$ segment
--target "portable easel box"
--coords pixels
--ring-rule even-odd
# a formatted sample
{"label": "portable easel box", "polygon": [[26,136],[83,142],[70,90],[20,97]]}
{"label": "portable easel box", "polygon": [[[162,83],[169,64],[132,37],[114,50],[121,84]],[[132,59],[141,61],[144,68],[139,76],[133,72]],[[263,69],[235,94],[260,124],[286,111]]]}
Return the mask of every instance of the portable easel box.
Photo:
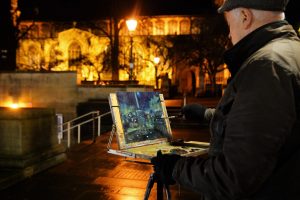
{"label": "portable easel box", "polygon": [[[195,156],[208,153],[209,143],[196,141],[190,141],[186,142],[181,140],[173,140],[170,123],[163,95],[157,92],[117,92],[109,94],[109,102],[114,125],[111,134],[108,145],[108,153],[125,157],[146,159],[149,160],[156,155],[157,151],[161,150],[163,154],[177,154],[183,156]],[[112,149],[110,148],[112,140],[115,135],[117,137],[118,149]]]}

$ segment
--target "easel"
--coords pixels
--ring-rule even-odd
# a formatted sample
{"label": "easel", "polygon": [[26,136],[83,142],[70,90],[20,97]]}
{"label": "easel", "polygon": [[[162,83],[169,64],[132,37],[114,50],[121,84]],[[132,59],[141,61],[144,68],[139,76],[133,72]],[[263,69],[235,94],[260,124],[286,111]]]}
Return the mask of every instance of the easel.
{"label": "easel", "polygon": [[[149,197],[155,182],[157,185],[157,200],[163,200],[164,198],[163,192],[165,189],[167,200],[171,200],[171,193],[168,185],[164,185],[158,178],[156,173],[154,172],[150,174],[147,185],[144,197],[144,200],[148,200]],[[112,144],[113,137],[116,133],[116,127],[113,123],[112,128],[112,130],[110,135],[108,145],[107,144],[107,149],[108,151],[112,151],[111,146],[111,142]],[[140,163],[142,162],[137,162]]]}

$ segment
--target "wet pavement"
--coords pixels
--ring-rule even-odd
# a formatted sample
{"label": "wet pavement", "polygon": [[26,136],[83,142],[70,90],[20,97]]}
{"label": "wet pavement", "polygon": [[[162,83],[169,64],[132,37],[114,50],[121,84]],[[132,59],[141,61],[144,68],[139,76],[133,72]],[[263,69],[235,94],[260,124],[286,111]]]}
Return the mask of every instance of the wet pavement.
{"label": "wet pavement", "polygon": [[[73,146],[67,153],[67,160],[63,163],[33,176],[6,189],[0,191],[0,198],[6,200],[12,200],[53,199],[58,200],[62,199],[87,200],[134,200],[143,199],[149,177],[152,171],[152,166],[148,164],[142,164],[131,159],[125,159],[124,157],[108,154],[106,148],[110,132],[103,134],[95,140],[95,144],[88,140]],[[194,128],[172,128],[173,138],[181,138],[185,140],[193,140],[208,141],[209,136],[207,127],[199,126]],[[201,195],[175,185],[171,187],[172,199],[187,199],[191,200],[200,198]],[[154,186],[151,192],[149,199],[156,199],[156,190]],[[116,149],[116,141],[114,139],[112,147]]]}
{"label": "wet pavement", "polygon": [[[7,200],[53,200],[126,200],[137,200],[144,199],[144,196],[149,177],[153,170],[151,164],[145,164],[143,160],[134,160],[106,153],[110,132],[106,132],[101,134],[94,143],[90,140],[86,140],[79,144],[75,144],[71,148],[67,150],[67,160],[56,166],[34,175],[11,186],[0,191],[0,199]],[[209,132],[207,126],[193,123],[188,123],[175,121],[171,122],[173,138],[178,139],[183,139],[186,141],[193,140],[207,142],[209,141]],[[179,187],[178,185],[170,186],[172,200],[184,199],[189,200],[200,199],[200,194],[193,192],[186,188]],[[156,186],[155,184],[150,194],[149,200],[156,199]],[[218,101],[203,101],[202,105],[212,106]],[[180,107],[182,102],[177,102],[169,102],[169,106]],[[112,143],[112,148],[117,149],[115,137]]]}

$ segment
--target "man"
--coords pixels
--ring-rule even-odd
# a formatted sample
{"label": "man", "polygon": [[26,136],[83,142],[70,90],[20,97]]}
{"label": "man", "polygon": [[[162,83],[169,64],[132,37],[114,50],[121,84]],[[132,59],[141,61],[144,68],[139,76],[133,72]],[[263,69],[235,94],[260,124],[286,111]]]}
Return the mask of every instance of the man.
{"label": "man", "polygon": [[[211,110],[206,110],[205,117],[212,116],[210,121],[211,143],[208,158],[194,157],[182,157],[174,155],[162,155],[158,151],[158,156],[151,159],[159,178],[166,184],[172,184],[176,182],[185,187],[203,193],[204,199],[215,200],[295,200],[300,199],[300,41],[292,27],[284,19],[284,10],[289,0],[226,0],[218,11],[224,14],[229,27],[233,47],[226,52],[224,56],[225,61],[231,73],[231,80],[213,115]],[[203,115],[202,106],[191,105],[184,108],[183,111],[186,116],[196,116]]]}

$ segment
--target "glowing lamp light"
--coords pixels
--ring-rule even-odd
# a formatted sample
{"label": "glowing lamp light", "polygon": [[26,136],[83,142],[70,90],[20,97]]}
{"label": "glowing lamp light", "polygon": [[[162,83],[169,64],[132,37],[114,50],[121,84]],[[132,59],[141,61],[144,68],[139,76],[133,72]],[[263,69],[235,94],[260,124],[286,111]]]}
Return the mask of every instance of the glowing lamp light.
{"label": "glowing lamp light", "polygon": [[8,106],[13,109],[17,109],[20,108],[19,104],[17,103],[12,103]]}
{"label": "glowing lamp light", "polygon": [[19,103],[13,102],[8,102],[4,104],[4,106],[12,109],[27,108],[28,108],[32,107],[32,103],[23,103],[17,102]]}
{"label": "glowing lamp light", "polygon": [[133,19],[128,19],[130,20],[126,20],[126,24],[129,31],[134,31],[136,29],[137,25],[137,20]]}
{"label": "glowing lamp light", "polygon": [[160,58],[158,57],[154,57],[154,63],[157,64],[160,62]]}

